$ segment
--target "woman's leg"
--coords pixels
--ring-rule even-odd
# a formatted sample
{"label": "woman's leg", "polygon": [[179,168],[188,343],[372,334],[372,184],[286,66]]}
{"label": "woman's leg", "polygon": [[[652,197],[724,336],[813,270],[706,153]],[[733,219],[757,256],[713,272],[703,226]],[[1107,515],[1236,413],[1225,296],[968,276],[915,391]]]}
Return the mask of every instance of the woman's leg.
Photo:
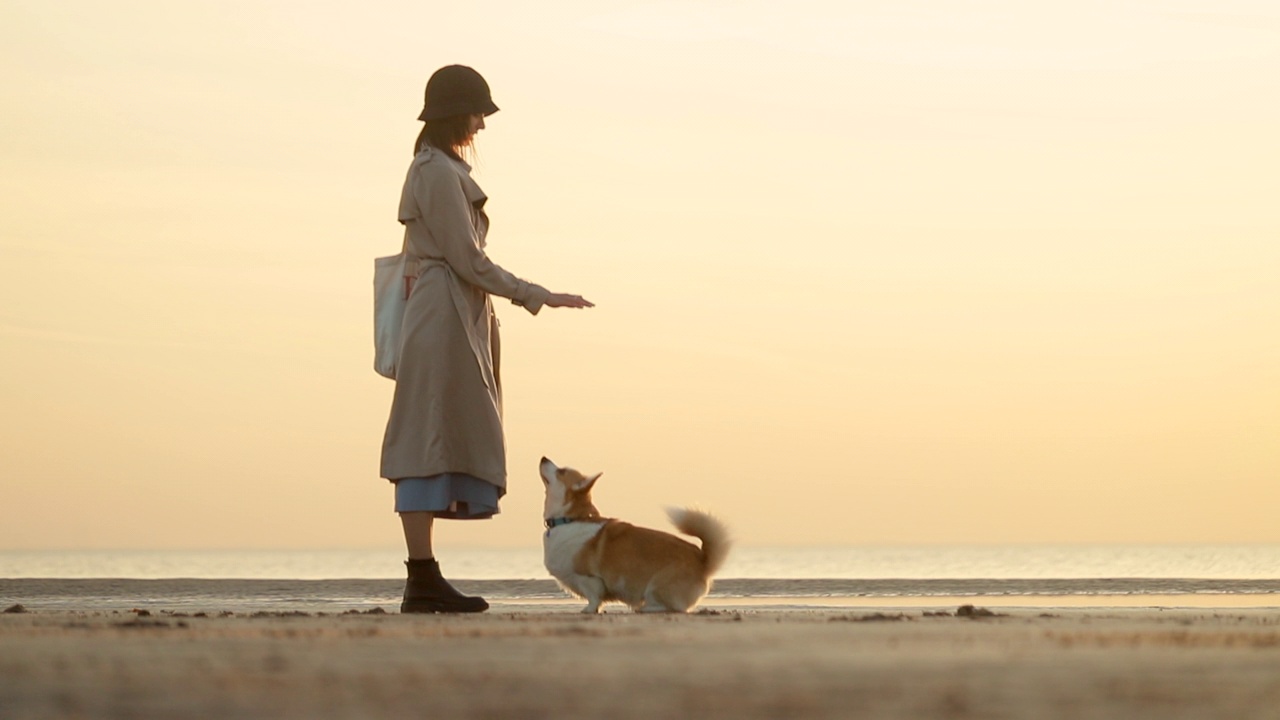
{"label": "woman's leg", "polygon": [[434,514],[430,512],[401,512],[400,516],[402,523],[409,560],[428,560],[433,558],[433,552],[432,539]]}
{"label": "woman's leg", "polygon": [[481,598],[462,595],[445,580],[433,555],[432,536],[434,516],[433,512],[400,512],[409,559],[406,563],[408,577],[401,609],[401,613],[462,613],[481,612],[488,608],[488,603]]}

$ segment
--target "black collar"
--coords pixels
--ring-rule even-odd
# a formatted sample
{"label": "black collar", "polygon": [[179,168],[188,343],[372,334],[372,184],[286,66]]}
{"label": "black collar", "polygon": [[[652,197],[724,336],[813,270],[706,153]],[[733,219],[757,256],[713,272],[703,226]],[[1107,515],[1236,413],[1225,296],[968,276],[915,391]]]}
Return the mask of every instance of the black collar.
{"label": "black collar", "polygon": [[575,522],[575,518],[561,517],[545,519],[544,523],[548,531],[558,526]]}

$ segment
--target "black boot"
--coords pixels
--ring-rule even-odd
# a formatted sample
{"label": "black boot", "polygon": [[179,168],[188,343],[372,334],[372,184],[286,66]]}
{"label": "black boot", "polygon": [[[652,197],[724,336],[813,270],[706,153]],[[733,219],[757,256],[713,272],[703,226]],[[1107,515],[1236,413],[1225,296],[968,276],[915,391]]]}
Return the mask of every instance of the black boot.
{"label": "black boot", "polygon": [[435,559],[419,560],[410,559],[405,563],[408,569],[408,575],[401,609],[401,613],[475,613],[485,611],[490,606],[483,598],[464,596],[454,588],[442,577],[438,563]]}

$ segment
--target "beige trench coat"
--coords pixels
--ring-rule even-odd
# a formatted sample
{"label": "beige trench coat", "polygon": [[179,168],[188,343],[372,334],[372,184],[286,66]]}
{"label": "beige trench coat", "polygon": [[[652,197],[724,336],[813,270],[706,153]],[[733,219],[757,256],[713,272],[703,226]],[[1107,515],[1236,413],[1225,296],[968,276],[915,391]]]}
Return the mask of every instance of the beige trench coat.
{"label": "beige trench coat", "polygon": [[398,218],[405,226],[404,249],[408,256],[406,275],[415,279],[406,305],[395,390],[382,450],[381,476],[390,480],[452,472],[467,473],[498,487],[500,496],[506,490],[506,465],[499,366],[499,336],[489,295],[505,297],[536,315],[550,294],[545,288],[520,279],[490,261],[485,252],[488,219],[483,209],[487,197],[470,176],[470,167],[429,146],[413,159],[403,188]]}

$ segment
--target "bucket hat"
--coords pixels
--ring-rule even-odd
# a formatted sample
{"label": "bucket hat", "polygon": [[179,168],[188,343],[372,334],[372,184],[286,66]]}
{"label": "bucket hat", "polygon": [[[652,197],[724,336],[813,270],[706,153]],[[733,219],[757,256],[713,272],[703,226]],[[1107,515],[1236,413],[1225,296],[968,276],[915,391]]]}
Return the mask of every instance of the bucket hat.
{"label": "bucket hat", "polygon": [[461,65],[449,65],[439,69],[429,78],[424,95],[424,107],[418,119],[424,121],[459,115],[479,114],[490,115],[499,110],[491,98],[489,86],[482,76],[472,68]]}

